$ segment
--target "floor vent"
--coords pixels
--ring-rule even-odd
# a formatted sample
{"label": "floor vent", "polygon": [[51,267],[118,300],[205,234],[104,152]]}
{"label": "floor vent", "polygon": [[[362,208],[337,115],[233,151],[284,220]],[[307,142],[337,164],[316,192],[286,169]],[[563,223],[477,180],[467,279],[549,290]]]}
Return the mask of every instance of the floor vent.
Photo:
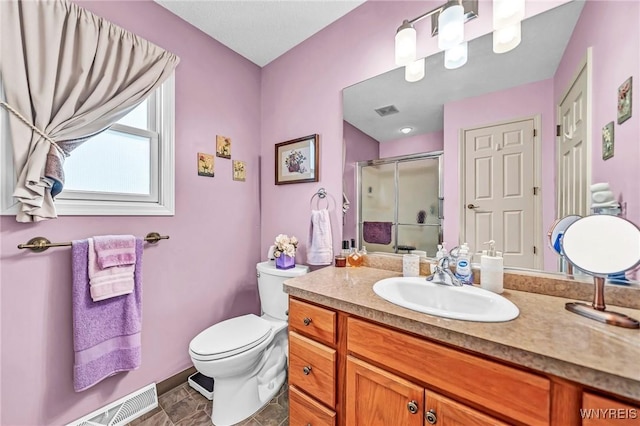
{"label": "floor vent", "polygon": [[115,426],[124,425],[133,420],[154,409],[158,406],[158,400],[155,382],[114,402],[85,416],[82,418],[68,424],[67,426]]}

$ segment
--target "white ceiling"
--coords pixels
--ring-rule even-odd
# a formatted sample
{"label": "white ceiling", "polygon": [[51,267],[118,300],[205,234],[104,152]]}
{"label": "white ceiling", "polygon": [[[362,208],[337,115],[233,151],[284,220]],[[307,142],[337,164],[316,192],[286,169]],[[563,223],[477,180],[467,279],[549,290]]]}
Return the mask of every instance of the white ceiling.
{"label": "white ceiling", "polygon": [[[518,47],[508,53],[494,54],[492,48],[492,33],[468,42],[468,62],[463,67],[453,70],[444,69],[443,52],[426,57],[426,77],[418,82],[409,83],[404,80],[404,68],[399,68],[347,88],[343,92],[343,114],[345,120],[381,143],[419,134],[443,130],[443,105],[448,102],[489,93],[547,79],[553,77],[584,5],[584,1],[573,1],[527,19],[522,24],[522,41]],[[382,118],[373,110],[394,104],[400,112]],[[406,126],[411,127],[415,130],[405,136],[399,130]]]}
{"label": "white ceiling", "polygon": [[249,60],[262,67],[349,12],[364,2],[364,0],[186,0],[153,0],[159,4]]}

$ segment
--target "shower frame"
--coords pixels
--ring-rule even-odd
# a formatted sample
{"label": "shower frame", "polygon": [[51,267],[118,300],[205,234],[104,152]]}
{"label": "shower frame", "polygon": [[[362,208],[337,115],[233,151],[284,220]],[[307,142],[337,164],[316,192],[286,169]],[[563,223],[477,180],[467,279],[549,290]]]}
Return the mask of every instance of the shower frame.
{"label": "shower frame", "polygon": [[[393,227],[394,249],[393,253],[398,253],[398,247],[399,225],[426,226],[438,226],[438,244],[442,243],[443,239],[443,222],[444,218],[443,209],[443,151],[434,151],[432,152],[392,157],[382,159],[362,161],[358,162],[355,172],[357,207],[357,222],[356,237],[361,247],[364,243],[362,232],[363,227],[362,208],[363,202],[362,198],[363,194],[362,187],[362,167],[390,164],[394,164],[394,196],[395,201]],[[438,224],[410,224],[398,223],[399,207],[399,164],[404,162],[417,161],[427,159],[438,159]]]}

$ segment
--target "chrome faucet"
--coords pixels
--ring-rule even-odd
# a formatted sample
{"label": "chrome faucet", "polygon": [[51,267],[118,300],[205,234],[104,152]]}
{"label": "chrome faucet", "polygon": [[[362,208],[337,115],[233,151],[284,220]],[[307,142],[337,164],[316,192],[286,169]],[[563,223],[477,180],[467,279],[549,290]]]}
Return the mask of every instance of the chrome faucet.
{"label": "chrome faucet", "polygon": [[448,255],[439,260],[435,267],[435,272],[431,275],[425,278],[426,280],[437,284],[453,286],[463,286],[459,279],[458,280],[450,269],[450,265],[451,259]]}

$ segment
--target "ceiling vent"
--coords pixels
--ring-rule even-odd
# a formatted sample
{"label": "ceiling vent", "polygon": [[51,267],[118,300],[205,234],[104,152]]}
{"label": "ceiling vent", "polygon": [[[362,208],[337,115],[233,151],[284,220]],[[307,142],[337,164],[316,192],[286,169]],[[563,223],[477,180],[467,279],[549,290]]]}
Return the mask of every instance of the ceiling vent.
{"label": "ceiling vent", "polygon": [[396,105],[389,105],[376,109],[375,108],[375,112],[379,114],[382,118],[383,117],[394,114],[399,112],[399,110],[394,106]]}

